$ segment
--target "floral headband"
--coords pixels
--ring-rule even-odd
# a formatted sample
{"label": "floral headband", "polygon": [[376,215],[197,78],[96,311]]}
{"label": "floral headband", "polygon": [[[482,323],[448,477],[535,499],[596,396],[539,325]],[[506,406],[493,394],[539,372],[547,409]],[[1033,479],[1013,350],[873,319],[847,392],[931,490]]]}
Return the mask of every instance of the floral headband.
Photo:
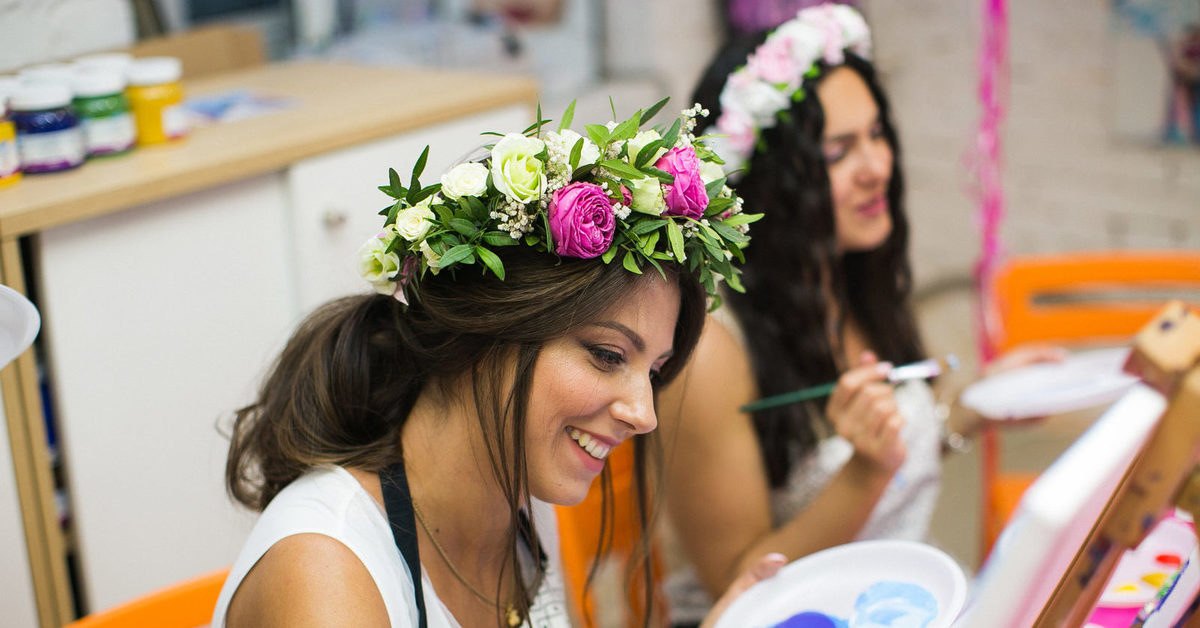
{"label": "floral headband", "polygon": [[678,261],[694,272],[718,305],[716,286],[722,279],[735,291],[743,291],[733,260],[744,261],[742,249],[749,242],[748,225],[762,216],[742,212],[742,202],[726,184],[720,159],[693,135],[696,115],[708,115],[698,104],[683,112],[666,131],[640,128],[666,104],[666,99],[620,123],[586,125],[587,138],[569,129],[575,104],[568,106],[557,131],[545,132],[540,106],[535,123],[521,133],[484,133],[501,137],[483,160],[457,164],[442,176],[439,183],[423,187],[419,181],[429,150],[427,146],[415,165],[409,186],[405,187],[394,169],[389,169],[389,184],[378,188],[396,201],[379,213],[386,216],[383,231],[369,239],[360,250],[359,271],[380,293],[390,294],[405,304],[425,273],[455,272],[470,264],[503,280],[506,273],[498,248],[523,245],[563,258],[600,259],[607,264],[618,260],[628,271],[640,274],[648,265],[662,272],[660,261]]}
{"label": "floral headband", "polygon": [[859,11],[844,5],[827,4],[800,10],[795,17],[776,28],[748,58],[747,63],[729,75],[719,97],[722,112],[715,124],[718,134],[707,140],[711,148],[725,160],[725,172],[732,172],[746,165],[757,146],[761,130],[773,127],[794,101],[802,100],[806,95],[802,85],[804,78],[816,77],[818,61],[835,66],[844,62],[844,50],[849,49],[859,56],[869,57],[871,43],[867,26]]}

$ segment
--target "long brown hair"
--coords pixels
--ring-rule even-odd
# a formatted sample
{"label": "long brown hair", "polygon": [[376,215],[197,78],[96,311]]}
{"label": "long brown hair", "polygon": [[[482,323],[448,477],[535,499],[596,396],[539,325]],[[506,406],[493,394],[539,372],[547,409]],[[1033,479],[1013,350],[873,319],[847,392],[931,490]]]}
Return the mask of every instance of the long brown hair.
{"label": "long brown hair", "polygon": [[[908,231],[899,139],[892,123],[889,104],[871,63],[847,51],[844,66],[817,65],[818,73],[802,83],[809,96],[794,102],[774,127],[764,130],[745,176],[734,185],[749,211],[764,213],[765,229],[756,230],[754,245],[747,250],[742,279],[746,293],[731,293],[727,301],[743,327],[760,395],[770,396],[838,379],[840,372],[835,348],[827,332],[828,309],[821,276],[828,273],[837,310],[842,314],[835,331],[840,343],[847,315],[860,324],[869,344],[881,359],[901,363],[920,359],[924,352],[911,304],[912,278],[908,256]],[[833,201],[821,140],[826,119],[815,89],[834,67],[848,67],[864,80],[878,107],[882,131],[893,153],[893,164],[886,196],[893,228],[886,241],[875,250],[837,254]],[[813,449],[823,433],[831,431],[824,414],[826,399],[756,411],[753,420],[772,487],[784,485],[797,454]],[[709,66],[693,98],[711,111],[710,121],[720,117],[719,95],[727,78],[766,37],[766,32],[729,42]]]}
{"label": "long brown hair", "polygon": [[[502,256],[508,277],[503,281],[462,268],[454,275],[425,276],[406,308],[387,295],[367,295],[342,298],[320,307],[298,327],[262,385],[256,401],[236,412],[226,468],[227,490],[236,501],[261,511],[281,489],[317,464],[338,464],[376,472],[402,458],[399,433],[419,394],[430,386],[441,395],[451,395],[450,384],[461,374],[470,384],[494,474],[511,508],[508,568],[519,574],[517,557],[520,504],[529,500],[524,444],[534,365],[545,343],[597,318],[655,272],[640,276],[597,260],[561,260],[521,247],[509,247]],[[675,265],[663,264],[665,276],[680,287],[680,311],[673,337],[674,354],[660,371],[663,383],[677,376],[697,342],[705,313],[705,294],[694,276]],[[525,616],[530,598],[529,584],[518,579],[518,610]],[[497,387],[502,367],[514,373],[510,391]],[[639,476],[647,473],[645,464],[638,464]]]}

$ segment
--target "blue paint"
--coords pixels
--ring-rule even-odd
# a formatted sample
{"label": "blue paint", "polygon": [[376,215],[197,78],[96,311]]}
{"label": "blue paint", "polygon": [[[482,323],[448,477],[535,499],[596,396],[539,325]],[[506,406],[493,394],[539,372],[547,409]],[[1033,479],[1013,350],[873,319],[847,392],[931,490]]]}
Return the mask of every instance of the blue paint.
{"label": "blue paint", "polygon": [[779,623],[771,627],[774,628],[847,628],[846,624],[843,620],[817,612],[811,611],[805,611],[792,616]]}
{"label": "blue paint", "polygon": [[848,622],[849,628],[925,628],[937,615],[938,611],[936,598],[925,588],[911,583],[888,581],[881,581],[872,585],[857,598],[854,611]]}

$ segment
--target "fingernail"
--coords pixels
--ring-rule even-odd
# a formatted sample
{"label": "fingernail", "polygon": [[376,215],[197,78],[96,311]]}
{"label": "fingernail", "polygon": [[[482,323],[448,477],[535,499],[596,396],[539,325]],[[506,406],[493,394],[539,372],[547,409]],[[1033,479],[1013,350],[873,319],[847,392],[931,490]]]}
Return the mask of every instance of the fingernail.
{"label": "fingernail", "polygon": [[876,365],[876,372],[881,375],[886,375],[893,369],[893,364],[889,362],[881,362]]}
{"label": "fingernail", "polygon": [[767,554],[766,558],[773,561],[786,562],[787,557],[781,553],[775,552]]}

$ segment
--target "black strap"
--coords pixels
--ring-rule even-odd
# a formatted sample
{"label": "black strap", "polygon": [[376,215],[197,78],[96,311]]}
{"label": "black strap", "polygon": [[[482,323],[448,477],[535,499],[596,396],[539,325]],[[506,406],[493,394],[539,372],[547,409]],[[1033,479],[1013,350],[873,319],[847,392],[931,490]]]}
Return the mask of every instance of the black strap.
{"label": "black strap", "polygon": [[396,545],[412,574],[419,628],[427,628],[427,620],[421,573],[415,517],[403,462],[400,461],[382,470],[379,474],[386,513]]}

